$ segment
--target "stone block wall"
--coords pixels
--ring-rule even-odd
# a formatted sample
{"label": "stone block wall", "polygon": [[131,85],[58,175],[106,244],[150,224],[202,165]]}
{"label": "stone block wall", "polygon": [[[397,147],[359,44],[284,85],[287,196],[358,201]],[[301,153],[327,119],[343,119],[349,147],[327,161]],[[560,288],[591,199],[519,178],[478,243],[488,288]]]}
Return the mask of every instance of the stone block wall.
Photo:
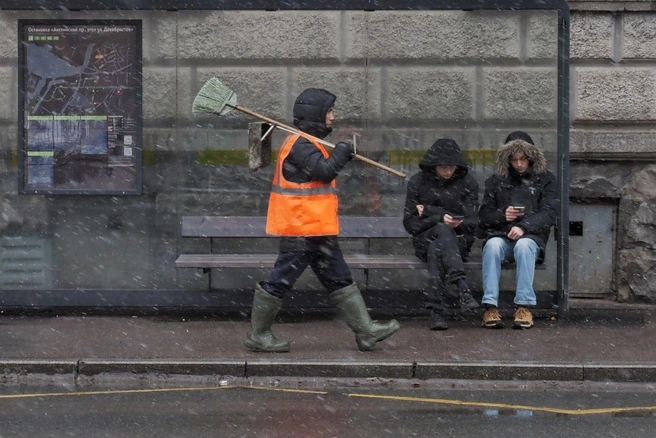
{"label": "stone block wall", "polygon": [[584,2],[572,2],[571,43],[571,153],[570,178],[571,195],[587,199],[615,200],[619,206],[617,222],[616,253],[606,255],[615,258],[615,289],[619,301],[656,301],[656,235],[654,231],[654,219],[656,208],[656,193],[654,175],[654,163],[656,159],[656,44],[656,13],[648,9],[649,2]]}
{"label": "stone block wall", "polygon": [[[145,153],[144,176],[145,211],[155,216],[154,225],[130,238],[141,239],[152,249],[144,255],[139,272],[123,273],[122,283],[137,288],[185,288],[202,286],[202,277],[192,273],[176,273],[172,262],[183,245],[197,245],[177,241],[177,219],[184,214],[264,214],[271,169],[249,175],[246,165],[247,124],[252,118],[236,112],[224,117],[190,115],[194,94],[209,77],[218,76],[239,95],[239,104],[289,124],[294,97],[307,86],[323,86],[338,95],[337,108],[339,121],[362,130],[364,153],[411,175],[422,152],[439,136],[454,137],[468,152],[480,183],[490,171],[489,152],[497,148],[510,130],[528,130],[552,158],[556,147],[557,94],[557,14],[542,12],[339,11],[259,12],[221,11],[163,11],[23,12],[1,11],[0,16],[0,95],[7,104],[0,108],[0,141],[3,203],[15,206],[20,218],[22,205],[16,192],[15,150],[17,126],[17,19],[43,19],[138,19],[143,21],[143,98]],[[571,41],[571,194],[586,199],[612,199],[619,203],[616,275],[618,297],[623,300],[643,299],[656,302],[655,282],[647,281],[656,259],[652,209],[656,195],[647,188],[654,175],[656,112],[656,13],[645,9],[645,1],[625,2],[572,2]],[[346,213],[399,215],[406,189],[402,180],[356,164],[345,176],[343,196]],[[40,217],[23,213],[20,226],[36,222],[56,228],[59,215],[47,213],[60,202],[52,198]],[[107,269],[106,279],[84,284],[87,288],[109,285],[115,269]],[[78,203],[67,200],[66,209],[83,211],[90,198],[81,198]],[[84,254],[60,245],[61,257],[84,259]],[[130,219],[125,200],[117,200],[129,222],[142,223],[143,212]],[[617,165],[628,177],[616,178]],[[371,203],[374,194],[381,202]]]}

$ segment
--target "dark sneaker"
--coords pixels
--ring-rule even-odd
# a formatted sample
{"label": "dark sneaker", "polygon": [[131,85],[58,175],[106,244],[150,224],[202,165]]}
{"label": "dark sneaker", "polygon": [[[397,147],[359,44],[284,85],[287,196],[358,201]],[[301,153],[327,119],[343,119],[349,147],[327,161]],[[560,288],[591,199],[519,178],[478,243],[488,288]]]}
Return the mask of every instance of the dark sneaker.
{"label": "dark sneaker", "polygon": [[471,293],[470,289],[467,289],[460,291],[459,304],[460,309],[465,310],[471,310],[475,309],[479,307],[479,303],[475,300]]}
{"label": "dark sneaker", "polygon": [[496,307],[489,307],[484,313],[482,319],[482,325],[487,328],[500,329],[504,327],[504,323],[503,323],[501,314]]}
{"label": "dark sneaker", "polygon": [[533,320],[533,316],[531,312],[528,308],[524,307],[519,307],[514,314],[514,318],[513,329],[530,329],[534,325]]}
{"label": "dark sneaker", "polygon": [[439,311],[433,310],[432,309],[429,324],[429,330],[436,330],[440,331],[447,330],[448,326],[447,322],[443,316]]}

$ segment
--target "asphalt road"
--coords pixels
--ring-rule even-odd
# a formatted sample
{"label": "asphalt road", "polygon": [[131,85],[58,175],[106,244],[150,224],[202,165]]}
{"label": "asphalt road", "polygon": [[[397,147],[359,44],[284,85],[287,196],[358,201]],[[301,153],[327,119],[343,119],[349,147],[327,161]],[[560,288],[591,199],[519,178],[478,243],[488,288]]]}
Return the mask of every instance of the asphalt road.
{"label": "asphalt road", "polygon": [[602,437],[654,437],[656,433],[656,395],[653,385],[643,384],[450,381],[321,380],[275,379],[219,381],[211,379],[149,380],[130,379],[93,379],[73,386],[54,382],[23,381],[6,383],[0,386],[0,437],[56,437],[67,436],[108,437],[151,437],[156,436],[197,437],[358,437],[407,436],[473,437],[522,436],[553,438]]}

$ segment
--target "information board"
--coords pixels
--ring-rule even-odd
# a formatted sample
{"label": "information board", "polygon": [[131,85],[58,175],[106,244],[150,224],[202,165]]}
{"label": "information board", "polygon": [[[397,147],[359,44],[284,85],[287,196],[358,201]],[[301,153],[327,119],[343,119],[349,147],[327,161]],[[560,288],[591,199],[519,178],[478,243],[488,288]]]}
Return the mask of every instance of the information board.
{"label": "information board", "polygon": [[141,22],[137,20],[111,21],[50,20],[46,21],[19,20],[19,192],[26,194],[140,194],[142,178],[142,79]]}

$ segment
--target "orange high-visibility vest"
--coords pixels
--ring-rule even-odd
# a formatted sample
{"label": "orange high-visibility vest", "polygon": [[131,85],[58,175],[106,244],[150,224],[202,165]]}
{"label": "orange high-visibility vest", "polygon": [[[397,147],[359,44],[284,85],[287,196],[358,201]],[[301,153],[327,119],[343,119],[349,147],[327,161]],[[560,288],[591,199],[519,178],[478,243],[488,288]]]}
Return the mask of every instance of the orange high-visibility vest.
{"label": "orange high-visibility vest", "polygon": [[[282,164],[290,152],[293,145],[302,134],[288,135],[279,152],[268,207],[266,230],[268,234],[284,236],[312,236],[339,235],[338,200],[336,193],[336,185],[334,180],[329,184],[316,181],[305,183],[294,183],[285,179],[283,175]],[[305,137],[313,143],[322,153],[326,159],[329,155],[324,147],[313,138]]]}

